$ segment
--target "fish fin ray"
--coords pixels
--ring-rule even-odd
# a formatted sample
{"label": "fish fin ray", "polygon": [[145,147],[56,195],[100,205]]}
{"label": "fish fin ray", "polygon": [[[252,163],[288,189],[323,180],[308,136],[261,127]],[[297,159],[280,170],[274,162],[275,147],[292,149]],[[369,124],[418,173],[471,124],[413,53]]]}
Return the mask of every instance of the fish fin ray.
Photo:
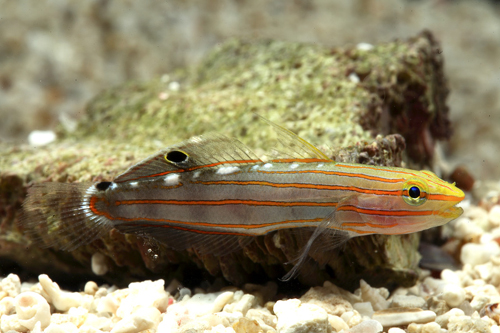
{"label": "fish fin ray", "polygon": [[19,219],[18,224],[31,241],[41,247],[56,247],[62,250],[71,251],[82,245],[88,244],[110,231],[113,227],[113,223],[103,216],[91,218],[87,216],[85,209],[82,205],[84,197],[92,184],[88,183],[68,183],[48,182],[33,185],[28,191],[28,195],[23,204],[23,210]]}
{"label": "fish fin ray", "polygon": [[[146,178],[152,178],[165,175],[170,172],[180,172],[200,167],[214,165],[213,168],[219,168],[221,164],[226,165],[231,165],[231,161],[238,165],[262,162],[250,149],[238,140],[221,135],[212,134],[194,137],[176,145],[171,146],[162,150],[134,165],[115,179],[114,182],[119,183]],[[170,153],[175,151],[180,152],[187,156],[186,161],[177,162],[167,160],[166,156]]]}
{"label": "fish fin ray", "polygon": [[211,254],[216,256],[220,256],[228,254],[248,245],[254,239],[249,236],[210,234],[205,234],[191,231],[175,229],[170,227],[165,227],[138,225],[126,225],[122,224],[116,226],[119,231],[126,233],[135,233],[145,237],[151,238],[165,245],[178,251],[182,251],[188,249],[193,248],[201,254]]}
{"label": "fish fin ray", "polygon": [[[299,251],[299,255],[291,261],[294,265],[291,270],[280,279],[282,281],[288,281],[298,275],[304,263],[308,258],[311,251],[316,251],[317,245],[315,242],[319,237],[325,234],[329,234],[334,235],[339,238],[339,245],[349,239],[349,236],[334,229],[334,228],[338,223],[336,217],[336,211],[334,211],[321,221],[321,222],[314,230],[314,231],[309,238],[305,246]],[[347,238],[344,240],[345,236]]]}
{"label": "fish fin ray", "polygon": [[279,157],[289,158],[291,157],[300,159],[313,158],[333,162],[330,158],[316,147],[293,132],[259,115],[257,115],[261,120],[272,127],[274,131],[278,136],[278,141],[280,149],[276,148],[275,150],[279,155]]}

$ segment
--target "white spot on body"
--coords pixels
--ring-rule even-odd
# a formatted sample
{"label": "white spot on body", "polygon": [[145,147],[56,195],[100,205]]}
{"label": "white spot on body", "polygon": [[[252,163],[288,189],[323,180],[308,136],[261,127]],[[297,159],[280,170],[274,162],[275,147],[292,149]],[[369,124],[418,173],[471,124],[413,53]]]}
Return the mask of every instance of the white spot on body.
{"label": "white spot on body", "polygon": [[219,168],[216,172],[216,174],[225,175],[232,174],[236,172],[240,171],[240,168],[235,166],[229,166],[227,167],[223,167]]}
{"label": "white spot on body", "polygon": [[116,183],[112,182],[111,181],[111,185],[108,187],[112,190],[115,190],[118,186]]}
{"label": "white spot on body", "polygon": [[295,169],[300,165],[297,163],[293,163],[290,165],[290,169]]}
{"label": "white spot on body", "polygon": [[259,165],[257,164],[251,167],[252,170],[257,170],[259,167]]}
{"label": "white spot on body", "polygon": [[194,178],[192,179],[195,179],[199,177],[201,173],[202,172],[198,170],[194,172],[192,177]]}
{"label": "white spot on body", "polygon": [[131,181],[130,186],[135,187],[137,187],[138,183],[139,182],[132,182]]}
{"label": "white spot on body", "polygon": [[178,174],[171,174],[165,177],[165,181],[166,185],[173,186],[178,185],[179,183],[180,175]]}
{"label": "white spot on body", "polygon": [[317,166],[317,168],[322,168],[324,165],[324,163],[319,163]]}
{"label": "white spot on body", "polygon": [[267,163],[262,166],[267,169],[272,167],[273,165],[271,163]]}

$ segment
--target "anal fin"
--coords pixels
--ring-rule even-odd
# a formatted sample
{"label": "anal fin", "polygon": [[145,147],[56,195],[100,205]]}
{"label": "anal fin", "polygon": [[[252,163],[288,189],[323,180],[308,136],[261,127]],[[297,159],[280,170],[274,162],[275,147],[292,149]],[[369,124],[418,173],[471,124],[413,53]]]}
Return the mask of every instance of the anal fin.
{"label": "anal fin", "polygon": [[172,248],[179,251],[193,248],[201,254],[211,254],[217,256],[222,256],[233,252],[249,244],[254,238],[250,236],[244,236],[221,234],[208,234],[192,231],[176,229],[169,226],[163,226],[139,224],[130,225],[120,224],[115,227],[120,231],[126,233],[135,233],[145,237],[151,238]]}

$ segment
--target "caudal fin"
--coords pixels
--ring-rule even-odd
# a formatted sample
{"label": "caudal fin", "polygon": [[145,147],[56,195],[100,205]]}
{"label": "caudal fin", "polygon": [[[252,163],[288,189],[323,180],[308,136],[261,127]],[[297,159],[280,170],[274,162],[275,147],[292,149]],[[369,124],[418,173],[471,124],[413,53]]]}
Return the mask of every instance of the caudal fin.
{"label": "caudal fin", "polygon": [[63,250],[71,251],[78,247],[89,243],[107,233],[114,226],[104,217],[90,215],[88,208],[88,198],[95,189],[91,183],[66,183],[49,182],[36,184],[28,190],[28,195],[23,204],[23,212],[19,221],[19,226],[32,241],[42,247],[56,247]]}

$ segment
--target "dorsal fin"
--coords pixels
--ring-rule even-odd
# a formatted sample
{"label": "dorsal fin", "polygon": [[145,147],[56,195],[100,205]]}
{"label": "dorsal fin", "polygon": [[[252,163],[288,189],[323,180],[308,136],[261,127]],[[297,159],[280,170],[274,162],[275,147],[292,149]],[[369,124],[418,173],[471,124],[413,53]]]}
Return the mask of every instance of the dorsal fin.
{"label": "dorsal fin", "polygon": [[310,143],[291,131],[281,126],[276,124],[265,118],[259,115],[257,115],[261,120],[270,125],[278,136],[278,141],[281,147],[277,148],[278,154],[285,158],[310,159],[310,158],[332,162],[332,160],[325,154]]}
{"label": "dorsal fin", "polygon": [[176,172],[190,171],[203,166],[215,168],[233,163],[244,164],[262,162],[251,150],[238,140],[221,135],[205,135],[194,137],[183,142],[166,148],[136,164],[115,179],[114,182],[118,183],[162,176],[169,173]]}

